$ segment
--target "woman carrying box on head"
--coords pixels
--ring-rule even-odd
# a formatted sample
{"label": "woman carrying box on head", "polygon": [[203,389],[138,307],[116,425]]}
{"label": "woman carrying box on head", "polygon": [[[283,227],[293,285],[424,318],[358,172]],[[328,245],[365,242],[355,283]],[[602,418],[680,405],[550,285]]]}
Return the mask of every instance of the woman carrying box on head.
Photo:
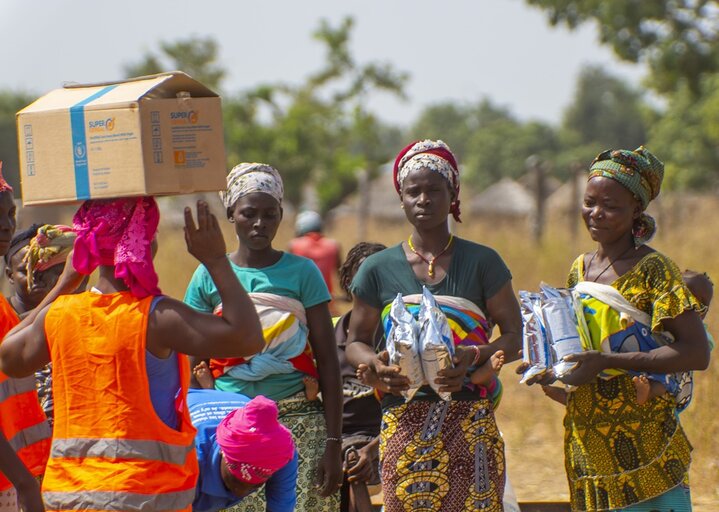
{"label": "woman carrying box on head", "polygon": [[[197,227],[189,208],[185,208],[185,236],[189,252],[205,265],[226,305],[223,318],[197,312],[181,302],[161,295],[152,261],[152,244],[159,220],[159,211],[153,197],[85,202],[74,217],[75,241],[72,262],[47,300],[55,300],[31,318],[32,323],[9,334],[0,347],[0,369],[16,377],[27,376],[52,360],[54,377],[55,419],[51,454],[43,482],[43,498],[48,510],[190,510],[198,474],[194,445],[195,430],[190,423],[186,402],[189,368],[185,355],[234,357],[249,356],[262,347],[262,332],[251,301],[233,276],[218,223],[202,200],[197,205]],[[82,278],[99,267],[99,280],[91,291],[73,295],[61,295],[61,291],[73,291]]]}

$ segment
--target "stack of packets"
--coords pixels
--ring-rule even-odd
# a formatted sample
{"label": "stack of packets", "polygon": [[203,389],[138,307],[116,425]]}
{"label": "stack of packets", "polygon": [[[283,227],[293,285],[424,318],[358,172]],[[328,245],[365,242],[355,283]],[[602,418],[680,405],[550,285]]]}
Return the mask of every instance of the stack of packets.
{"label": "stack of packets", "polygon": [[521,310],[523,322],[523,361],[529,365],[520,382],[524,383],[533,377],[543,374],[551,368],[558,379],[571,373],[578,363],[564,361],[564,357],[581,352],[590,346],[587,338],[588,334],[580,300],[571,290],[554,288],[542,283],[539,293],[524,291],[519,292]]}
{"label": "stack of packets", "polygon": [[402,392],[406,402],[411,400],[422,385],[429,384],[442,400],[451,400],[451,393],[439,392],[439,386],[435,382],[439,371],[453,367],[454,346],[452,333],[446,317],[429,291],[423,286],[422,299],[417,321],[406,308],[400,292],[391,305],[389,314],[391,323],[387,337],[387,348],[390,364],[399,366],[401,374],[409,379],[409,389]]}

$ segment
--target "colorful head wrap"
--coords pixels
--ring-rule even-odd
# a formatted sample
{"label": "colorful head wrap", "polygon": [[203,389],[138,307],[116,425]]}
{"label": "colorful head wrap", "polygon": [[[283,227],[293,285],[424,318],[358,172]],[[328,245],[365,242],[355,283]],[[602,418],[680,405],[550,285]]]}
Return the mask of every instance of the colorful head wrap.
{"label": "colorful head wrap", "polygon": [[[601,153],[594,159],[590,166],[588,180],[598,176],[616,180],[631,192],[640,202],[644,211],[648,207],[649,203],[659,195],[664,173],[664,164],[645,148],[641,146],[634,151],[626,150],[608,150]],[[639,219],[635,221],[633,232],[636,247],[646,243],[651,239],[656,231],[656,221],[646,213],[642,213]]]}
{"label": "colorful head wrap", "polygon": [[8,184],[4,177],[2,173],[2,166],[3,162],[1,160],[0,162],[0,193],[7,191],[12,192],[13,192],[13,188]]}
{"label": "colorful head wrap", "polygon": [[11,241],[10,246],[4,257],[5,263],[7,267],[10,267],[12,258],[16,253],[29,244],[29,242],[37,233],[42,224],[34,223],[26,229],[22,231],[16,232]]}
{"label": "colorful head wrap", "polygon": [[219,194],[226,208],[232,208],[239,199],[248,194],[256,192],[260,192],[268,194],[274,198],[281,204],[284,192],[282,179],[278,171],[269,165],[262,163],[241,163],[233,168],[227,176],[227,190]]}
{"label": "colorful head wrap", "polygon": [[295,232],[297,236],[301,236],[311,232],[322,232],[322,219],[319,213],[312,211],[305,211],[300,213],[297,217],[295,225]]}
{"label": "colorful head wrap", "polygon": [[241,481],[253,484],[262,484],[275,472],[284,466],[293,458],[295,449],[291,432],[278,421],[278,409],[275,402],[259,394],[243,407],[231,411],[218,425],[216,433],[217,441],[231,474]]}
{"label": "colorful head wrap", "polygon": [[460,186],[458,165],[455,157],[446,143],[440,140],[435,141],[427,139],[420,141],[416,141],[403,148],[396,157],[393,172],[393,180],[397,192],[401,194],[402,182],[412,171],[426,168],[437,172],[447,180],[456,197],[450,207],[450,211],[457,222],[461,222],[460,218],[459,197]]}
{"label": "colorful head wrap", "polygon": [[73,230],[69,226],[59,225],[46,225],[41,226],[37,231],[37,234],[31,239],[28,245],[28,250],[24,258],[24,262],[26,266],[27,284],[29,290],[34,283],[34,276],[35,272],[42,272],[54,266],[65,263],[68,255],[72,249],[76,236]]}
{"label": "colorful head wrap", "polygon": [[156,233],[159,222],[159,210],[153,197],[138,197],[107,200],[91,200],[85,201],[73,218],[73,227],[77,237],[74,244],[73,266],[81,274],[89,275],[100,265],[115,266],[115,277],[123,281],[135,297],[141,298],[151,295],[159,295],[158,278],[152,261],[151,244]]}

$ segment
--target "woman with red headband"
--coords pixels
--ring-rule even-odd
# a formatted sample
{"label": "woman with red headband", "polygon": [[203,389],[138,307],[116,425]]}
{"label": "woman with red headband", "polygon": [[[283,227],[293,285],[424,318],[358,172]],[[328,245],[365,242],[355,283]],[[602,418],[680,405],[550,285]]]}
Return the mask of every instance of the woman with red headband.
{"label": "woman with red headband", "polygon": [[[504,446],[494,419],[494,408],[499,398],[501,387],[495,378],[487,386],[473,386],[469,377],[472,371],[501,350],[507,355],[518,354],[522,327],[519,308],[512,288],[510,272],[498,254],[490,248],[456,237],[450,232],[447,220],[449,213],[460,223],[459,170],[455,157],[443,141],[424,140],[408,145],[397,157],[394,168],[394,183],[411,229],[407,240],[367,258],[352,282],[354,302],[349,331],[348,359],[357,367],[370,373],[377,388],[386,393],[382,401],[383,427],[381,434],[381,471],[386,510],[390,512],[418,509],[452,511],[476,510],[501,511],[505,478]],[[399,374],[399,367],[387,364],[387,358],[375,353],[371,344],[376,326],[386,315],[389,306],[399,292],[411,306],[424,285],[431,291],[453,327],[455,350],[454,368],[443,370],[436,381],[442,393],[451,392],[451,400],[443,401],[428,385],[421,388],[407,404],[399,394],[408,388],[408,379]],[[489,343],[493,324],[499,326],[501,334],[494,342]]]}

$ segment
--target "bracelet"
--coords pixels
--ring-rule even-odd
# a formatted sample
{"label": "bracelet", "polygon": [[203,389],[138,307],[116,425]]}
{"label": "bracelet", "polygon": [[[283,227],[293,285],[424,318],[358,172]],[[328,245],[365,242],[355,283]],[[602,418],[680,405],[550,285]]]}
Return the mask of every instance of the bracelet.
{"label": "bracelet", "polygon": [[478,346],[476,345],[471,345],[473,346],[471,347],[475,349],[475,355],[473,360],[470,366],[476,366],[480,358],[480,350]]}
{"label": "bracelet", "polygon": [[337,442],[341,442],[341,438],[336,437],[332,437],[328,436],[327,438],[326,436],[326,442],[332,441]]}

